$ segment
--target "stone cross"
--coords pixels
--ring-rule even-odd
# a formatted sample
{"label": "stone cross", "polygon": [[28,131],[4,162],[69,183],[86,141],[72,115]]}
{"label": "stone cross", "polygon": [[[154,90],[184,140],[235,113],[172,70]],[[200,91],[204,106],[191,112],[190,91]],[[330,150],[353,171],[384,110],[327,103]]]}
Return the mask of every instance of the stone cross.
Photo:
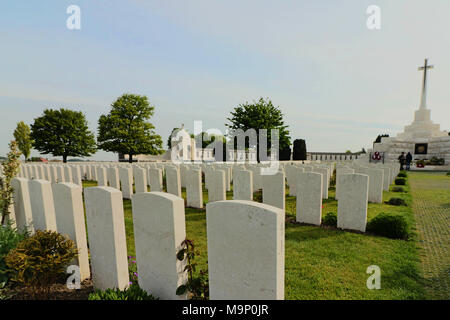
{"label": "stone cross", "polygon": [[432,65],[428,65],[428,59],[425,59],[425,61],[424,66],[418,68],[419,71],[424,71],[423,79],[423,83],[421,99],[420,109],[426,109],[426,96],[427,78],[427,69],[431,69],[435,66]]}

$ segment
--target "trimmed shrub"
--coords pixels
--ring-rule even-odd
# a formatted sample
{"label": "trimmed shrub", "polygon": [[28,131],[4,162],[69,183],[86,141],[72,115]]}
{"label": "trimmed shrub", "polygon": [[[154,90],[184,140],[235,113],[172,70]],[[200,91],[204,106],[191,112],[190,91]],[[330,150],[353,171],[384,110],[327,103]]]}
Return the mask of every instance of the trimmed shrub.
{"label": "trimmed shrub", "polygon": [[380,213],[375,217],[368,222],[366,229],[369,232],[390,238],[395,239],[408,239],[410,236],[410,226],[404,216],[398,214],[384,213]]}
{"label": "trimmed shrub", "polygon": [[253,201],[261,203],[263,202],[262,193],[262,189],[261,189],[257,190],[257,191],[253,193]]}
{"label": "trimmed shrub", "polygon": [[401,187],[392,187],[391,191],[394,192],[404,192],[404,189]]}
{"label": "trimmed shrub", "polygon": [[282,161],[287,161],[291,160],[291,148],[288,146],[287,145],[284,149],[280,149],[279,152],[279,160]]}
{"label": "trimmed shrub", "polygon": [[406,180],[403,178],[396,178],[395,181],[395,185],[404,185],[406,184]]}
{"label": "trimmed shrub", "polygon": [[136,284],[132,284],[132,285],[124,290],[115,289],[97,290],[90,294],[89,295],[88,300],[159,300],[153,296],[142,289]]}
{"label": "trimmed shrub", "polygon": [[386,202],[387,204],[397,206],[407,206],[406,201],[405,203],[404,199],[398,198],[390,198],[392,199],[388,199],[390,200]]}
{"label": "trimmed shrub", "polygon": [[337,213],[333,212],[328,212],[322,219],[322,223],[323,225],[336,227],[337,225]]}
{"label": "trimmed shrub", "polygon": [[399,177],[406,178],[407,177],[407,173],[403,171],[402,171],[396,176]]}
{"label": "trimmed shrub", "polygon": [[307,160],[307,153],[306,144],[305,140],[301,139],[295,139],[293,143],[293,149],[292,156],[293,160]]}
{"label": "trimmed shrub", "polygon": [[25,286],[29,293],[35,297],[44,298],[48,298],[51,285],[57,283],[60,277],[65,275],[66,268],[69,264],[77,255],[77,250],[73,241],[54,231],[47,231],[37,230],[34,235],[18,243],[17,247],[9,252],[5,260],[7,265],[13,272],[12,281]]}
{"label": "trimmed shrub", "polygon": [[20,232],[15,228],[11,228],[11,222],[8,222],[8,224],[4,226],[0,226],[0,284],[4,283],[5,284],[8,282],[11,276],[11,270],[7,267],[5,259],[9,252],[17,246],[19,242],[25,239],[29,236],[29,231]]}

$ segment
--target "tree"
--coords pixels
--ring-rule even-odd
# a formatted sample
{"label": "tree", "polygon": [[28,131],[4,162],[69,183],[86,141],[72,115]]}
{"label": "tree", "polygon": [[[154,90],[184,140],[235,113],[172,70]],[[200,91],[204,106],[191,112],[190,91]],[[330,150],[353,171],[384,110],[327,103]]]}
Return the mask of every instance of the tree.
{"label": "tree", "polygon": [[267,150],[270,150],[271,129],[279,129],[279,147],[282,151],[291,144],[289,134],[288,127],[284,124],[283,115],[279,107],[275,107],[269,99],[265,100],[261,97],[258,101],[254,101],[251,104],[247,102],[238,106],[231,113],[231,117],[226,119],[231,123],[225,125],[230,129],[235,130],[241,129],[245,132],[250,129],[254,129],[257,135],[256,140],[256,145],[249,145],[247,138],[246,141],[246,148],[253,147],[257,147],[257,161],[260,161],[259,157],[260,141],[260,129],[267,129]]}
{"label": "tree", "polygon": [[31,135],[31,131],[29,126],[22,121],[20,121],[17,125],[14,134],[15,141],[17,142],[18,146],[18,148],[22,153],[24,155],[25,161],[29,158],[33,142],[30,136]]}
{"label": "tree", "polygon": [[293,145],[293,160],[307,160],[307,153],[306,144],[305,140],[301,139],[295,139]]}
{"label": "tree", "polygon": [[20,165],[19,159],[21,154],[18,148],[18,143],[14,140],[9,143],[10,151],[7,155],[7,160],[1,164],[3,175],[4,177],[0,176],[0,208],[2,216],[1,217],[1,226],[5,224],[10,213],[11,206],[13,202],[13,189],[11,184],[11,180],[17,175]]}
{"label": "tree", "polygon": [[279,154],[279,160],[282,161],[290,161],[291,159],[291,150],[289,146],[288,146],[283,149],[280,149]]}
{"label": "tree", "polygon": [[150,105],[146,96],[142,96],[131,94],[125,94],[120,97],[112,104],[110,113],[107,115],[103,115],[99,118],[98,125],[98,147],[103,150],[111,152],[116,152],[129,155],[129,161],[131,164],[133,155],[144,154],[150,154],[155,155],[163,153],[161,137],[154,132],[155,126],[147,121],[154,115],[154,106]]}
{"label": "tree", "polygon": [[34,141],[34,148],[44,154],[50,154],[63,157],[63,162],[66,163],[69,156],[78,157],[87,157],[96,152],[96,146],[94,136],[88,129],[87,122],[84,113],[62,108],[58,110],[45,109],[43,115],[35,119],[31,127],[31,137]]}

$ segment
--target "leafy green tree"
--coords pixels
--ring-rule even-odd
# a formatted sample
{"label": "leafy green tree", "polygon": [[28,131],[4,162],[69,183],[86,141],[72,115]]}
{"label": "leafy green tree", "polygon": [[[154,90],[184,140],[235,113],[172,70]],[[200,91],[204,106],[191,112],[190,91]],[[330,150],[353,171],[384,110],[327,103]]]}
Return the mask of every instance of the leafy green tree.
{"label": "leafy green tree", "polygon": [[160,136],[156,134],[154,130],[155,126],[148,121],[154,113],[154,107],[150,105],[146,96],[130,94],[124,94],[115,101],[112,105],[111,112],[107,115],[103,115],[99,118],[98,125],[98,147],[103,150],[111,152],[115,152],[129,155],[129,161],[131,164],[133,155],[144,154],[150,154],[155,155],[163,153],[162,146],[162,140]]}
{"label": "leafy green tree", "polygon": [[20,164],[19,158],[21,154],[18,148],[17,142],[13,140],[9,143],[10,151],[7,156],[7,160],[1,164],[0,169],[3,173],[3,176],[0,176],[0,199],[1,221],[0,227],[3,226],[9,217],[12,203],[13,203],[13,189],[11,184],[11,180],[16,176],[19,170]]}
{"label": "leafy green tree", "polygon": [[30,135],[31,135],[31,131],[29,126],[22,121],[20,121],[17,125],[14,134],[15,141],[17,142],[19,150],[21,151],[24,156],[25,160],[26,161],[29,157],[33,142]]}
{"label": "leafy green tree", "polygon": [[305,140],[301,139],[295,139],[293,145],[293,160],[307,160],[307,153],[306,144]]}
{"label": "leafy green tree", "polygon": [[58,110],[45,109],[43,115],[35,119],[31,127],[31,137],[34,141],[34,148],[45,154],[50,154],[63,157],[63,162],[66,163],[69,156],[76,157],[87,157],[96,152],[96,146],[94,136],[88,129],[87,122],[84,113],[62,108]]}
{"label": "leafy green tree", "polygon": [[267,129],[267,149],[270,150],[271,133],[271,129],[279,129],[279,147],[282,151],[291,145],[288,128],[289,127],[284,124],[283,115],[279,107],[275,107],[269,99],[260,98],[258,101],[253,101],[253,103],[247,103],[241,104],[231,112],[231,117],[226,119],[231,123],[226,124],[227,127],[233,130],[242,129],[244,132],[250,129],[255,129],[257,136],[256,146],[250,146],[247,139],[246,142],[246,147],[257,147],[257,159],[259,163],[259,153],[260,143],[259,139],[261,129]]}

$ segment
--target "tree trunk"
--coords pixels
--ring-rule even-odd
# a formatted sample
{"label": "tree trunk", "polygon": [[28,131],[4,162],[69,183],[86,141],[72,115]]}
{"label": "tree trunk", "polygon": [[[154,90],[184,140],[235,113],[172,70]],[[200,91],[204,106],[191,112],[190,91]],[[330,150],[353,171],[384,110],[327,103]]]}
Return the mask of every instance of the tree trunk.
{"label": "tree trunk", "polygon": [[256,149],[257,157],[257,163],[260,163],[260,157],[259,153],[260,149],[259,132],[258,130],[257,135],[257,145]]}
{"label": "tree trunk", "polygon": [[67,163],[67,155],[63,155],[63,163]]}
{"label": "tree trunk", "polygon": [[129,154],[129,163],[132,163],[133,161],[133,157],[132,159],[133,155],[131,154]]}

